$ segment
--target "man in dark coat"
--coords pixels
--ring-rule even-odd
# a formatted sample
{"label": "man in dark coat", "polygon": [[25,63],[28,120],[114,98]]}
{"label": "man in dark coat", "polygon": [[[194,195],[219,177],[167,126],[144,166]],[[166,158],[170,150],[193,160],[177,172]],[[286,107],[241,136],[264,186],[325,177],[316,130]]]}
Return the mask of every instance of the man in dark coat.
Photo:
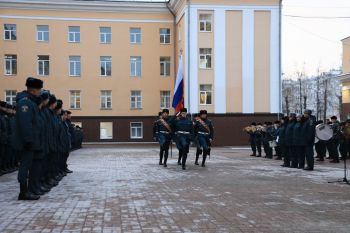
{"label": "man in dark coat", "polygon": [[297,121],[294,126],[293,133],[293,142],[295,146],[295,153],[291,158],[292,164],[292,168],[295,168],[304,169],[305,161],[305,156],[306,144],[304,139],[305,133],[305,128],[307,128],[305,124],[304,123],[304,119],[302,115],[298,115],[296,119],[297,119]]}
{"label": "man in dark coat", "polygon": [[291,113],[289,117],[289,119],[288,123],[286,127],[285,134],[285,139],[286,151],[284,157],[284,164],[281,166],[286,167],[290,167],[291,165],[291,158],[295,153],[295,146],[293,140],[293,136],[294,126],[296,122],[296,115],[295,113]]}
{"label": "man in dark coat", "polygon": [[20,151],[20,164],[18,174],[18,180],[20,184],[20,193],[17,200],[38,200],[40,196],[32,194],[28,189],[28,180],[34,154],[41,150],[40,141],[39,116],[39,109],[35,101],[39,95],[42,87],[43,87],[43,81],[39,79],[29,77],[26,81],[27,90],[17,94],[16,99],[17,106],[16,107],[16,139],[15,143],[16,149]]}
{"label": "man in dark coat", "polygon": [[[171,142],[172,136],[172,123],[174,119],[169,117],[169,110],[167,109],[163,109],[162,113],[158,120],[157,122],[156,120],[156,132],[158,139],[160,147],[159,158],[159,165],[164,165],[164,167],[167,167],[167,163],[169,152],[169,147]],[[164,161],[163,163],[163,159],[164,157]]]}
{"label": "man in dark coat", "polygon": [[304,121],[305,127],[304,134],[303,136],[306,144],[305,151],[307,166],[304,170],[311,171],[314,169],[314,148],[316,131],[315,130],[316,122],[316,118],[312,115],[312,111],[310,110],[305,110],[304,113],[305,123]]}

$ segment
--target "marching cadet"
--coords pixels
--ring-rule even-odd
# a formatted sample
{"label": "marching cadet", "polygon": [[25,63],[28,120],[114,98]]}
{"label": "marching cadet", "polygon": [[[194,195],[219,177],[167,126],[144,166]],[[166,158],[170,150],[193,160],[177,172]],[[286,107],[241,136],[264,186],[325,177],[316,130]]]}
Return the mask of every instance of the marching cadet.
{"label": "marching cadet", "polygon": [[[167,167],[167,163],[169,152],[169,147],[171,142],[172,134],[172,124],[173,118],[169,118],[169,110],[167,109],[163,109],[162,113],[159,118],[156,122],[156,130],[160,147],[159,160],[159,165],[164,165],[164,167]],[[164,161],[163,163],[163,159],[164,157]]]}
{"label": "marching cadet", "polygon": [[334,163],[339,163],[339,153],[338,151],[340,134],[340,125],[338,121],[336,116],[332,116],[331,119],[331,127],[333,131],[333,135],[331,139],[327,142],[327,148],[329,152],[329,155],[332,160],[329,162]]}
{"label": "marching cadet", "polygon": [[[199,116],[196,120],[194,127],[194,133],[198,140],[199,147],[203,149],[203,158],[201,166],[205,168],[205,164],[207,156],[210,152],[209,151],[210,146],[213,140],[214,134],[214,129],[212,123],[207,117],[207,111],[205,110],[201,110],[199,114]],[[199,154],[196,153],[196,157],[195,164],[198,165]]]}
{"label": "marching cadet", "polygon": [[183,107],[180,111],[180,114],[178,119],[174,121],[174,129],[176,137],[176,144],[182,159],[181,163],[183,171],[184,170],[186,170],[186,162],[190,144],[194,139],[194,133],[193,124],[191,120],[187,118],[187,109]]}
{"label": "marching cadet", "polygon": [[[196,147],[196,156],[195,165],[199,165],[198,160],[200,155],[202,155],[203,151],[198,141],[198,136],[195,136],[194,143]],[[194,114],[193,119],[193,124],[195,127],[196,122],[200,117],[199,118],[199,114]]]}
{"label": "marching cadet", "polygon": [[20,164],[18,174],[18,180],[20,184],[20,193],[17,200],[37,200],[41,197],[31,193],[28,189],[28,183],[29,173],[31,168],[34,154],[40,152],[40,139],[39,116],[39,109],[36,103],[37,96],[39,95],[41,90],[43,86],[43,81],[35,78],[29,77],[26,81],[27,90],[17,94],[16,99],[17,106],[16,107],[16,139],[15,143],[16,147],[20,152]]}

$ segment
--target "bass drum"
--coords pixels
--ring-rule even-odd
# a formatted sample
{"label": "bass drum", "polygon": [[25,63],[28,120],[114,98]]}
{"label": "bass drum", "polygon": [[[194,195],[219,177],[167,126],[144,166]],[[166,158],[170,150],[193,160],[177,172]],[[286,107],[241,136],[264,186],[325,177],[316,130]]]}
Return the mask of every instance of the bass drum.
{"label": "bass drum", "polygon": [[319,140],[326,141],[330,140],[333,136],[333,131],[330,125],[326,124],[320,124],[316,126],[316,136]]}

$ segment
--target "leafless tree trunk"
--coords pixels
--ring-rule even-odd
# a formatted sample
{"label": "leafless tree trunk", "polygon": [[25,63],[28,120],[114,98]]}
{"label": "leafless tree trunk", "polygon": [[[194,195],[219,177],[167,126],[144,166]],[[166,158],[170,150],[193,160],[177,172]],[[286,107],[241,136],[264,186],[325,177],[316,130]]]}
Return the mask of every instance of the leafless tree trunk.
{"label": "leafless tree trunk", "polygon": [[285,96],[285,103],[287,116],[289,116],[290,112],[289,107],[289,100],[288,96]]}
{"label": "leafless tree trunk", "polygon": [[324,122],[326,122],[327,116],[328,100],[328,80],[326,77],[324,80],[324,109],[322,110],[324,110],[323,114],[324,112],[323,116]]}

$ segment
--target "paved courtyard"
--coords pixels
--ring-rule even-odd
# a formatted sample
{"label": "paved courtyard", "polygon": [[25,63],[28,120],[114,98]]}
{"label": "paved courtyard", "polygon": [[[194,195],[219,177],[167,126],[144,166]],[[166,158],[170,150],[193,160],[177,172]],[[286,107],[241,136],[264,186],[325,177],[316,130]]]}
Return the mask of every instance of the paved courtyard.
{"label": "paved courtyard", "polygon": [[157,147],[120,147],[86,148],[73,152],[69,160],[69,164],[74,173],[64,178],[59,185],[36,202],[20,202],[16,200],[18,193],[18,186],[15,173],[0,177],[0,232],[152,232],[275,232],[350,232],[350,186],[326,183],[343,176],[341,164],[316,166],[316,170],[312,172],[282,168],[279,161],[249,157],[249,150],[226,148],[214,148],[212,157],[205,169],[194,165],[193,150],[190,155],[188,170],[184,171],[176,164],[176,156],[170,159],[168,169],[157,165]]}

